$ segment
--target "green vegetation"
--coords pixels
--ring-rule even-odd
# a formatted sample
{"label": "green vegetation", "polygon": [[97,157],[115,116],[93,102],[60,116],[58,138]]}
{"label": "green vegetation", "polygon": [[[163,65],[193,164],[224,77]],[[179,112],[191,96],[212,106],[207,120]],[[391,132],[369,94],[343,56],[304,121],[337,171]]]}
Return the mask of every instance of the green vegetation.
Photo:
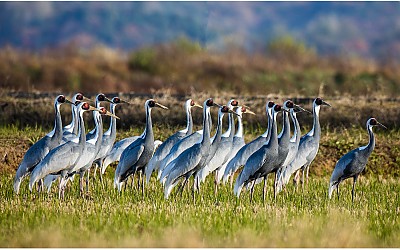
{"label": "green vegetation", "polygon": [[[366,169],[359,179],[355,203],[351,204],[351,180],[345,181],[341,187],[341,199],[337,201],[336,194],[330,202],[327,195],[329,177],[337,159],[350,149],[367,144],[368,138],[364,123],[348,122],[345,117],[355,117],[362,120],[364,115],[379,114],[379,110],[368,111],[365,106],[356,101],[351,102],[353,109],[348,109],[344,100],[328,100],[335,108],[335,112],[330,113],[325,109],[321,111],[322,133],[320,150],[310,169],[310,179],[303,191],[290,184],[285,192],[278,195],[278,199],[273,202],[272,178],[269,179],[266,205],[262,203],[262,183],[256,186],[254,203],[249,203],[249,192],[244,192],[239,202],[234,196],[230,185],[220,186],[218,196],[214,195],[213,179],[209,177],[196,196],[195,205],[189,188],[185,190],[181,199],[176,193],[177,187],[169,200],[164,200],[162,187],[153,177],[147,186],[144,198],[136,186],[137,179],[132,188],[130,183],[121,195],[113,189],[112,181],[116,165],[107,168],[104,187],[97,179],[91,178],[90,191],[80,197],[77,179],[67,188],[64,202],[58,199],[57,184],[53,185],[51,194],[29,193],[27,179],[23,182],[20,195],[16,196],[12,189],[12,181],[17,167],[28,147],[49,131],[53,115],[47,102],[52,100],[48,98],[35,104],[28,104],[33,100],[16,100],[15,104],[26,110],[32,105],[39,110],[46,110],[42,123],[49,122],[44,129],[36,120],[35,126],[23,119],[20,124],[0,126],[0,217],[0,247],[7,247],[399,247],[400,219],[399,213],[400,201],[399,169],[400,132],[394,125],[387,130],[375,129],[377,142]],[[156,139],[164,140],[185,125],[180,101],[172,98],[160,98],[159,102],[171,108],[170,115],[155,111],[153,128]],[[143,98],[133,98],[131,107],[120,105],[117,113],[121,118],[116,140],[141,133],[144,127],[142,109],[130,114],[132,107],[142,107]],[[265,99],[242,98],[260,114],[254,121],[245,116],[245,140],[249,141],[264,132],[266,123],[263,119]],[[311,118],[304,114],[300,114],[303,134],[311,127]],[[383,103],[389,114],[396,114],[391,103]],[[199,128],[199,111],[195,109],[195,129]],[[141,114],[134,122],[127,117]],[[68,114],[70,108],[62,107],[63,114]],[[344,119],[346,126],[339,124],[340,119]],[[14,119],[18,120],[21,116],[13,114]],[[91,129],[89,121],[85,128]],[[91,116],[86,116],[86,120],[91,121]],[[196,96],[200,101],[204,96]]]}

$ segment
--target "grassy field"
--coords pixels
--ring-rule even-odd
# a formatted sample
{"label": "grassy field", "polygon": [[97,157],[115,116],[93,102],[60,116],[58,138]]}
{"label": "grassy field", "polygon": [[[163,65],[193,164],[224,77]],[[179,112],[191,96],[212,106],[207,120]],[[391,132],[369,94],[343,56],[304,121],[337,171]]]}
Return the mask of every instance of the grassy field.
{"label": "grassy field", "polygon": [[[219,194],[215,197],[211,178],[204,184],[194,203],[189,189],[185,190],[182,198],[175,196],[176,191],[169,200],[164,200],[162,187],[153,177],[143,197],[136,186],[128,186],[125,192],[118,194],[112,187],[113,167],[108,168],[105,177],[105,187],[101,186],[98,180],[94,180],[89,193],[79,196],[77,180],[66,191],[65,201],[59,201],[55,184],[50,194],[29,193],[25,180],[19,196],[14,195],[12,188],[12,179],[19,162],[29,146],[47,132],[40,127],[28,127],[21,129],[15,126],[5,126],[0,128],[1,151],[0,170],[0,247],[400,247],[400,209],[399,156],[400,131],[391,129],[387,131],[376,130],[377,144],[365,172],[358,181],[356,202],[351,205],[351,180],[346,181],[341,187],[341,198],[339,202],[335,195],[330,202],[327,197],[327,191],[329,176],[336,160],[349,149],[367,143],[367,134],[364,128],[334,129],[323,127],[320,151],[310,170],[310,180],[304,191],[295,189],[292,185],[273,202],[272,189],[272,177],[269,181],[267,201],[263,205],[261,196],[262,185],[256,186],[254,203],[250,203],[247,191],[238,202],[229,186],[221,186]],[[179,128],[154,124],[155,138],[163,140]],[[119,131],[117,139],[139,134],[144,127],[138,126],[129,130]],[[263,128],[246,130],[246,142],[262,132]]]}

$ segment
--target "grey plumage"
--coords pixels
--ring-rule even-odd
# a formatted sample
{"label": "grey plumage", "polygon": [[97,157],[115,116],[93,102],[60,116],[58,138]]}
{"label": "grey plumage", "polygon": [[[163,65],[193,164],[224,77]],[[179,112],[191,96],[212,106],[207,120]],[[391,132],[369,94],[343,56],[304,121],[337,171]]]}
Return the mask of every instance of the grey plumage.
{"label": "grey plumage", "polygon": [[278,140],[276,120],[277,113],[281,111],[281,105],[275,104],[272,110],[272,119],[271,126],[270,139],[259,149],[250,156],[246,162],[244,167],[236,181],[234,189],[234,194],[239,198],[243,186],[247,185],[248,183],[253,182],[251,189],[251,200],[254,186],[254,181],[262,177],[266,178],[266,177],[278,163]]}
{"label": "grey plumage", "polygon": [[61,144],[62,136],[62,124],[60,112],[60,108],[61,104],[66,103],[73,103],[66,99],[64,95],[60,95],[55,98],[54,104],[55,114],[55,125],[53,130],[34,144],[28,150],[25,154],[24,157],[17,170],[13,185],[15,193],[19,194],[20,185],[23,179],[32,172],[34,168],[38,165],[51,150]]}
{"label": "grey plumage", "polygon": [[157,107],[165,109],[169,109],[168,108],[156,102],[152,99],[150,99],[145,102],[146,120],[146,127],[141,137],[136,140],[132,143],[124,150],[122,154],[115,173],[114,184],[120,192],[122,183],[131,175],[134,175],[136,171],[143,171],[146,165],[152,156],[154,151],[154,138],[152,126],[151,112],[152,108]]}
{"label": "grey plumage", "polygon": [[50,174],[56,174],[60,173],[62,177],[60,184],[60,197],[63,192],[62,188],[65,184],[66,179],[67,175],[67,170],[73,166],[79,159],[83,151],[85,144],[85,133],[83,117],[82,118],[83,112],[97,109],[91,106],[87,102],[83,102],[78,104],[79,123],[79,137],[76,138],[51,150],[32,172],[29,185],[30,190],[32,190],[33,185],[40,179]]}
{"label": "grey plumage", "polygon": [[[166,179],[164,187],[164,195],[167,200],[173,187],[177,184],[181,178],[185,178],[183,185],[184,186],[189,177],[197,170],[198,166],[204,165],[203,163],[207,158],[209,151],[208,151],[211,144],[210,135],[210,125],[208,120],[210,116],[210,107],[217,105],[213,101],[211,98],[205,101],[203,105],[203,131],[202,140],[184,151],[174,161],[170,163],[173,166],[170,171]],[[194,195],[194,188],[193,193]]]}
{"label": "grey plumage", "polygon": [[223,182],[225,183],[229,177],[234,175],[237,170],[242,166],[244,166],[248,158],[265,143],[265,142],[269,140],[271,123],[272,117],[272,108],[275,102],[269,101],[266,106],[266,112],[268,120],[268,126],[266,131],[261,135],[252,141],[242,147],[236,154],[228,163],[224,173]]}
{"label": "grey plumage", "polygon": [[195,103],[192,99],[188,99],[185,103],[184,107],[186,112],[187,124],[186,128],[177,132],[164,141],[158,148],[150,160],[146,169],[146,181],[149,182],[152,171],[158,171],[161,160],[165,158],[172,148],[177,142],[191,134],[193,129],[193,122],[191,112],[191,107],[198,107],[202,108],[203,107]]}
{"label": "grey plumage", "polygon": [[364,170],[367,163],[369,157],[373,150],[375,146],[375,139],[374,134],[372,130],[373,126],[381,126],[387,128],[380,123],[374,118],[369,118],[366,125],[369,136],[369,143],[365,146],[357,148],[347,153],[338,160],[331,176],[329,187],[329,197],[330,199],[335,188],[337,189],[338,200],[339,198],[339,186],[341,182],[348,178],[353,178],[352,198],[352,202],[354,202],[355,192],[355,187],[359,174]]}

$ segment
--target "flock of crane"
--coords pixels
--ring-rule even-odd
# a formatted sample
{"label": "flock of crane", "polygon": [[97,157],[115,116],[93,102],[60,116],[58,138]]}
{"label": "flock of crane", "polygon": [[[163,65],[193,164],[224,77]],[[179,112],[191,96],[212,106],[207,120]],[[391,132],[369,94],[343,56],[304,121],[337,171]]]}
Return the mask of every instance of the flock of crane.
{"label": "flock of crane", "polygon": [[[39,191],[46,187],[49,192],[54,181],[59,180],[59,197],[64,198],[65,187],[79,174],[80,191],[84,192],[84,178],[86,173],[86,189],[89,184],[89,173],[92,165],[99,169],[101,179],[107,167],[114,162],[118,162],[114,177],[114,187],[121,191],[123,184],[127,182],[128,178],[138,173],[143,193],[145,181],[149,182],[153,171],[164,188],[164,196],[167,200],[174,187],[180,183],[179,191],[182,192],[190,177],[194,177],[192,195],[200,190],[200,186],[210,174],[214,173],[215,193],[219,184],[230,182],[233,186],[234,176],[237,176],[233,190],[238,199],[244,187],[249,192],[252,201],[255,184],[264,181],[263,202],[265,198],[267,178],[270,173],[274,173],[274,198],[281,191],[289,181],[291,176],[296,173],[295,180],[299,180],[301,171],[303,184],[305,175],[308,179],[309,166],[318,153],[321,131],[319,116],[321,106],[329,104],[320,98],[314,99],[311,112],[288,100],[281,105],[269,101],[266,105],[266,113],[268,120],[268,126],[265,132],[252,141],[246,144],[243,135],[242,115],[247,114],[256,115],[246,106],[233,99],[225,105],[216,104],[211,97],[200,105],[189,98],[184,105],[187,117],[187,127],[175,133],[163,142],[154,139],[151,115],[152,108],[169,109],[151,98],[145,102],[146,126],[142,135],[126,138],[115,143],[117,117],[114,112],[117,105],[128,102],[116,97],[110,100],[103,94],[97,94],[94,107],[88,103],[89,99],[77,92],[70,101],[63,95],[56,96],[54,104],[55,114],[55,128],[29,148],[17,170],[14,182],[14,190],[18,195],[21,183],[25,177],[30,176],[29,187],[31,192],[36,183]],[[336,188],[339,199],[339,183],[348,178],[353,178],[352,200],[354,201],[356,180],[363,170],[375,145],[375,141],[372,127],[378,125],[385,127],[374,118],[369,118],[366,125],[369,135],[369,143],[365,146],[354,149],[339,159],[332,174],[329,185],[329,199]],[[301,136],[300,125],[296,116],[300,112],[313,113],[313,128],[306,134]],[[203,108],[203,129],[193,132],[193,122],[191,112],[192,107]],[[63,128],[59,106],[66,103],[72,106],[72,122]],[[83,116],[84,111],[92,111],[96,128],[86,134]],[[219,108],[215,134],[211,137],[212,122],[210,109],[214,107]],[[102,116],[110,116],[111,121],[108,130],[103,133]],[[279,135],[277,129],[277,114],[282,112],[282,129]],[[228,129],[222,134],[224,115],[228,116]],[[110,112],[101,106],[101,102],[110,102]],[[293,124],[292,137],[290,118]]]}

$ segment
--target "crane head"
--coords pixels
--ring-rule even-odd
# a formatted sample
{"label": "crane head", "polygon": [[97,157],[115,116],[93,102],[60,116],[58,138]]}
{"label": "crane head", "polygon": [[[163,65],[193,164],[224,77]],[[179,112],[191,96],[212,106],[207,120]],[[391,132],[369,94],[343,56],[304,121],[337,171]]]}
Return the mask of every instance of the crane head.
{"label": "crane head", "polygon": [[269,101],[267,104],[268,109],[269,108],[272,108],[273,107],[275,103],[273,101]]}
{"label": "crane head", "polygon": [[275,104],[273,110],[277,113],[281,111],[282,111],[282,107],[278,104]]}
{"label": "crane head", "polygon": [[205,105],[208,107],[217,106],[217,107],[221,107],[222,106],[214,102],[212,98],[210,98],[205,101]]}
{"label": "crane head", "polygon": [[367,127],[370,126],[380,126],[386,129],[388,128],[379,122],[374,118],[370,118],[367,122]]}
{"label": "crane head", "polygon": [[112,97],[114,98],[110,101],[115,104],[119,104],[123,103],[130,104],[129,102],[122,100],[118,97]]}
{"label": "crane head", "polygon": [[158,103],[154,100],[152,99],[150,99],[146,101],[146,106],[150,107],[148,108],[152,108],[156,107],[164,109],[168,109],[167,107],[163,105]]}
{"label": "crane head", "polygon": [[249,109],[249,107],[245,106],[244,104],[241,108],[240,106],[240,110],[242,114],[248,113],[246,114],[256,115],[254,112]]}
{"label": "crane head", "polygon": [[72,99],[75,104],[78,100],[79,102],[86,101],[90,101],[90,99],[86,97],[81,93],[79,93],[79,92],[75,94]]}
{"label": "crane head", "polygon": [[107,110],[103,107],[100,107],[99,109],[100,111],[98,112],[102,115],[105,115],[113,117],[117,119],[121,119],[119,117],[113,114]]}
{"label": "crane head", "polygon": [[96,96],[96,101],[100,102],[105,101],[112,103],[112,101],[106,97],[103,93],[101,93]]}
{"label": "crane head", "polygon": [[322,99],[318,97],[317,97],[314,102],[315,102],[316,105],[325,105],[331,107],[331,105],[330,104],[326,102]]}
{"label": "crane head", "polygon": [[60,104],[67,103],[72,104],[72,102],[67,99],[66,98],[64,95],[60,95],[56,97],[56,102]]}
{"label": "crane head", "polygon": [[190,100],[190,107],[194,107],[203,108],[201,105],[197,104],[194,100],[190,99],[188,101]]}

